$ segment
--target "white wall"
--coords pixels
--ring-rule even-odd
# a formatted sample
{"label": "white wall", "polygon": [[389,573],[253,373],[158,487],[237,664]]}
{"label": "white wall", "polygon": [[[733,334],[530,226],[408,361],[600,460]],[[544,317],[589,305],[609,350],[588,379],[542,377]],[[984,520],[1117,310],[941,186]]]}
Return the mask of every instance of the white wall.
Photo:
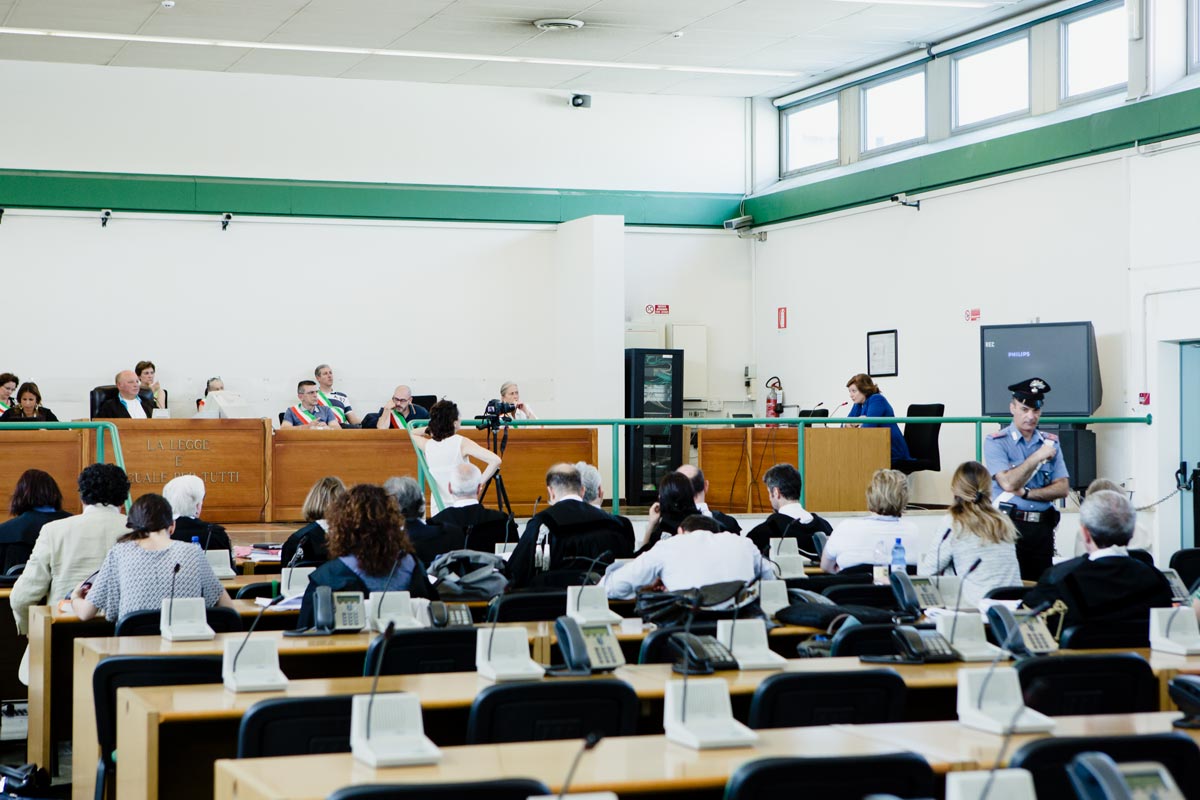
{"label": "white wall", "polygon": [[[1126,382],[1127,300],[1122,289],[1129,258],[1129,212],[1124,163],[1117,158],[922,197],[921,211],[888,205],[770,230],[767,241],[755,244],[757,265],[755,315],[759,375],[779,374],[792,402],[832,407],[846,399],[845,383],[851,375],[866,370],[866,331],[897,328],[899,377],[879,379],[881,389],[901,416],[910,403],[944,402],[947,415],[979,415],[979,325],[1092,319],[1096,327],[1106,394],[1099,415],[1129,413]],[[974,426],[944,426],[941,432],[942,473],[918,473],[914,493],[917,501],[948,502],[948,480],[956,464],[974,456]],[[1098,426],[1099,472],[1121,480],[1132,475],[1128,443],[1132,430]],[[776,332],[776,308],[787,305],[791,324],[787,332]],[[980,322],[964,321],[965,309],[981,308]]]}
{"label": "white wall", "polygon": [[0,127],[0,168],[97,171],[433,184],[742,193],[744,185],[744,108],[742,99],[595,93],[590,109],[572,109],[565,91],[222,73],[0,61],[0,84],[6,85],[5,124]]}

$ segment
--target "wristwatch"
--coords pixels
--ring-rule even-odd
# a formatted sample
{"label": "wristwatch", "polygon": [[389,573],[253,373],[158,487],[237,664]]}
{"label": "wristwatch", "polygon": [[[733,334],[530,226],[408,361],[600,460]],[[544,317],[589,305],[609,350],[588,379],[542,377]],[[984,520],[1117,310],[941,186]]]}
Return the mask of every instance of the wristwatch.
{"label": "wristwatch", "polygon": [[1023,489],[1022,498],[1024,499],[1028,499],[1029,494],[1029,490],[1028,486],[1024,486]]}

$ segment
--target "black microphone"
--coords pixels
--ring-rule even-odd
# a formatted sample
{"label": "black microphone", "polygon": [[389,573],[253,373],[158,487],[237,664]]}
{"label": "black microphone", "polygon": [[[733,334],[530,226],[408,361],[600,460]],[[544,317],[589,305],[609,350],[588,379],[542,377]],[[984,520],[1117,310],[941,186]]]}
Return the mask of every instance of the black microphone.
{"label": "black microphone", "polygon": [[210,524],[206,524],[207,534],[205,541],[205,544],[203,549],[207,552],[209,548],[214,530],[214,525]]}
{"label": "black microphone", "polygon": [[833,409],[834,410],[830,413],[830,417],[835,416],[837,412],[847,405],[849,405],[849,401],[845,401]]}
{"label": "black microphone", "polygon": [[401,550],[397,555],[390,572],[385,583],[384,588],[376,599],[375,606],[375,619],[377,623],[380,618],[383,602],[400,561],[406,553]]}
{"label": "black microphone", "polygon": [[982,562],[982,558],[977,558],[968,570],[961,577],[955,603],[954,612],[950,634],[950,644],[953,646],[957,625],[959,611],[964,585],[966,580],[975,570],[979,568]]}
{"label": "black microphone", "polygon": [[[1019,623],[1013,625],[1012,629],[1008,631],[1000,646],[1000,650],[991,662],[987,673],[981,683],[980,689],[976,704],[977,708],[981,709],[987,686],[1000,660],[1005,654],[1019,632],[1020,628]],[[1034,617],[1044,612],[1053,605],[1053,601],[1046,601],[1029,610],[1025,616]]]}
{"label": "black microphone", "polygon": [[[507,549],[512,531],[516,529],[515,517],[510,510],[505,526],[505,535],[503,544],[506,550]],[[536,514],[536,503],[535,501],[534,512]],[[540,501],[540,495],[538,499]]]}
{"label": "black microphone", "polygon": [[488,646],[485,658],[485,661],[491,663],[492,650],[494,643],[494,634],[499,621],[499,607],[498,598],[496,598],[497,602],[494,609],[495,615],[490,628]]}
{"label": "black microphone", "polygon": [[531,515],[532,516],[536,515],[538,507],[542,499],[542,495],[539,494],[535,500],[535,501]]}
{"label": "black microphone", "polygon": [[582,592],[582,588],[591,585],[591,581],[593,573],[592,570],[601,562],[605,559],[613,557],[613,552],[611,549],[603,552],[593,558],[587,560],[589,565],[587,570],[584,574],[580,591],[577,595],[576,602],[576,611],[578,612],[581,600]]}
{"label": "black microphone", "polygon": [[815,411],[824,406],[824,402],[820,401],[815,405],[810,408],[808,416],[815,416]]}
{"label": "black microphone", "polygon": [[[949,563],[944,567],[941,566],[940,557],[940,551],[942,546],[952,532],[952,528],[948,528],[939,540],[936,551],[935,562],[938,566],[938,568],[935,573],[935,577],[940,577],[950,565]],[[938,581],[937,585],[940,591],[940,581]]]}
{"label": "black microphone", "polygon": [[236,675],[236,666],[239,658],[247,643],[250,636],[254,631],[260,620],[268,608],[282,601],[285,597],[281,596],[271,599],[270,602],[262,607],[256,616],[236,652],[231,664],[231,672]]}
{"label": "black microphone", "polygon": [[376,661],[373,680],[366,712],[366,739],[370,739],[372,733],[371,724],[371,716],[378,683],[388,644],[395,631],[395,621],[390,621],[381,635],[384,641],[379,650],[379,655]]}
{"label": "black microphone", "polygon": [[1168,619],[1164,632],[1164,638],[1169,639],[1170,631],[1176,617],[1183,609],[1188,608],[1190,609],[1190,606],[1180,605],[1173,610]]}
{"label": "black microphone", "polygon": [[567,793],[579,763],[584,753],[592,749],[598,744],[602,737],[602,732],[598,731],[594,731],[587,734],[584,740],[583,745],[576,754],[569,769],[558,795],[558,800],[563,800]]}
{"label": "black microphone", "polygon": [[181,569],[181,565],[178,561],[174,566],[172,573],[169,604],[168,619],[168,627],[172,626],[173,618],[173,603],[175,595],[176,578]]}
{"label": "black microphone", "polygon": [[996,772],[1003,762],[1012,737],[1015,732],[1015,727],[1020,716],[1024,709],[1024,704],[1018,706],[1004,735],[1001,746],[996,759],[989,771],[988,778],[979,796],[979,800],[986,800],[993,785]]}

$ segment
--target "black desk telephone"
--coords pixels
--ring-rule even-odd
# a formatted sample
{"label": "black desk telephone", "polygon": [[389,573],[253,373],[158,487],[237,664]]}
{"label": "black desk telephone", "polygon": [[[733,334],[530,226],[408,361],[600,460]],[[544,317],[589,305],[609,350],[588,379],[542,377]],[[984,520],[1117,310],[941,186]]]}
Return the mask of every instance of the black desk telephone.
{"label": "black desk telephone", "polygon": [[1109,756],[1100,752],[1086,752],[1076,756],[1067,766],[1067,774],[1076,792],[1076,796],[1082,800],[1183,800],[1184,796],[1168,770],[1158,762],[1130,762],[1118,764]]}
{"label": "black desk telephone", "polygon": [[736,660],[728,648],[713,636],[679,632],[670,636],[669,640],[673,649],[680,654],[680,659],[673,665],[673,671],[682,674],[709,674],[715,671],[735,670],[739,668]]}
{"label": "black desk telephone", "polygon": [[911,626],[899,626],[891,632],[898,651],[899,655],[860,655],[860,660],[864,662],[914,664],[951,662],[959,660],[959,656],[941,634],[933,630],[915,628]]}
{"label": "black desk telephone", "polygon": [[434,628],[459,627],[473,627],[473,618],[470,610],[466,603],[448,603],[440,601],[431,601],[429,607],[431,623]]}
{"label": "black desk telephone", "polygon": [[560,616],[555,623],[555,631],[558,645],[568,668],[564,671],[552,671],[547,673],[554,675],[582,675],[610,671],[624,665],[626,661],[616,638],[608,624],[582,625],[575,619],[568,616]]}

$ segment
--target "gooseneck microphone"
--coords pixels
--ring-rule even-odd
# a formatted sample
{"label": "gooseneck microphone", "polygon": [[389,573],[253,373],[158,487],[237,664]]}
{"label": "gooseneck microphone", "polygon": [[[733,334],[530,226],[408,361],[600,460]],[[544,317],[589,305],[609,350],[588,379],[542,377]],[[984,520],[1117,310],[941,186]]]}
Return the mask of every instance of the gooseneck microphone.
{"label": "gooseneck microphone", "polygon": [[830,414],[830,417],[836,416],[837,412],[849,404],[849,402],[845,401],[833,409]]}
{"label": "gooseneck microphone", "polygon": [[592,749],[598,744],[602,737],[602,732],[598,731],[594,731],[587,734],[584,739],[582,747],[578,750],[570,766],[566,777],[558,794],[558,800],[563,800],[568,793],[573,778],[580,761],[584,753]]}
{"label": "gooseneck microphone", "polygon": [[173,569],[172,574],[170,590],[168,614],[168,628],[173,624],[173,604],[175,596],[176,580],[181,568],[181,563],[176,562]]}
{"label": "gooseneck microphone", "polygon": [[237,650],[232,660],[231,667],[231,672],[236,673],[237,662],[249,639],[251,634],[253,633],[267,609],[285,599],[283,595],[272,599],[265,605],[260,610],[253,621]]}
{"label": "gooseneck microphone", "polygon": [[210,548],[211,538],[213,534],[214,530],[214,525],[208,523],[206,526],[207,533],[203,550],[208,551]]}
{"label": "gooseneck microphone", "polygon": [[[946,570],[952,564],[948,563],[945,567],[941,567],[940,556],[940,551],[942,546],[952,533],[952,528],[948,528],[940,538],[937,545],[935,557],[935,562],[938,566],[934,576],[940,578]],[[940,580],[936,584],[940,592]]]}
{"label": "gooseneck microphone", "polygon": [[392,568],[388,576],[383,589],[376,599],[374,616],[377,623],[379,621],[385,597],[389,589],[391,583],[399,564],[405,553],[401,550],[397,555]]}
{"label": "gooseneck microphone", "polygon": [[965,582],[970,575],[979,568],[982,563],[982,557],[976,559],[969,569],[961,577],[954,607],[954,616],[952,622],[950,634],[950,644],[953,645],[958,621],[958,614],[960,607],[963,590]]}
{"label": "gooseneck microphone", "polygon": [[578,612],[581,603],[582,589],[592,584],[593,569],[601,562],[614,556],[612,549],[605,551],[594,557],[586,560],[589,565],[587,570],[584,574],[581,584],[581,590],[576,597],[576,612]]}
{"label": "gooseneck microphone", "polygon": [[395,630],[395,621],[390,621],[381,635],[383,640],[376,663],[366,713],[366,739],[370,739],[372,733],[371,722],[371,716],[378,683],[387,648]]}

